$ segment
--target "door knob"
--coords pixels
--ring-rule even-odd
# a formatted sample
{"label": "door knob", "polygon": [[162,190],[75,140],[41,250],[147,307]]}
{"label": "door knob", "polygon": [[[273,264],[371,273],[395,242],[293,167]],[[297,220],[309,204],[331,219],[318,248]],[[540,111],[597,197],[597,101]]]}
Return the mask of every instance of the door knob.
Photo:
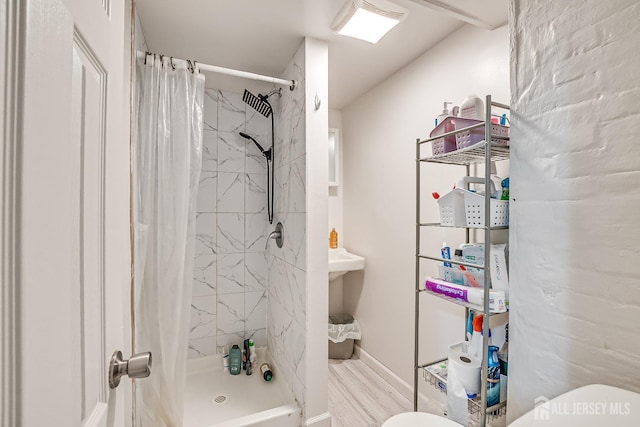
{"label": "door knob", "polygon": [[109,385],[112,390],[119,385],[120,379],[122,376],[126,375],[132,378],[145,378],[149,376],[151,372],[152,358],[151,352],[146,352],[135,354],[128,360],[123,360],[121,351],[115,351],[110,361],[109,370]]}

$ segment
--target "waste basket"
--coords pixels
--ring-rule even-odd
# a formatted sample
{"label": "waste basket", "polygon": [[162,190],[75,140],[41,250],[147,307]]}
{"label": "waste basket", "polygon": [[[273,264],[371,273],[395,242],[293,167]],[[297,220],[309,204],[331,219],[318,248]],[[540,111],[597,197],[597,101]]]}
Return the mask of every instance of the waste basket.
{"label": "waste basket", "polygon": [[334,359],[347,359],[351,358],[355,339],[361,339],[361,331],[360,324],[349,314],[329,315],[328,333],[329,341],[329,358]]}

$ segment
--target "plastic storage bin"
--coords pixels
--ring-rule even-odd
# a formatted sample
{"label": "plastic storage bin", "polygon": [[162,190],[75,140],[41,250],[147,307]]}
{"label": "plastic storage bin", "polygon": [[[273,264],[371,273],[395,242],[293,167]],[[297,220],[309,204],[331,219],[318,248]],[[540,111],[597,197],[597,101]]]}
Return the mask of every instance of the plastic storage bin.
{"label": "plastic storage bin", "polygon": [[440,220],[441,226],[458,227],[466,227],[466,218],[464,200],[464,193],[459,189],[455,189],[441,197],[437,201],[439,206]]}
{"label": "plastic storage bin", "polygon": [[[485,195],[475,193],[463,189],[464,194],[464,198],[466,221],[467,227],[485,227]],[[509,201],[504,200],[490,199],[491,214],[490,223],[490,227],[509,226]]]}
{"label": "plastic storage bin", "polygon": [[[450,135],[445,137],[432,141],[432,152],[433,156],[439,155],[457,150],[456,135]],[[455,121],[459,118],[449,117],[440,123],[430,134],[430,137],[434,137],[446,133],[451,132],[455,130]]]}
{"label": "plastic storage bin", "polygon": [[[485,127],[482,126],[468,131],[462,132],[455,135],[456,141],[456,149],[462,149],[477,144],[485,139]],[[509,135],[509,127],[493,123],[491,123],[491,136],[508,137]],[[460,118],[456,118],[454,122],[455,131],[482,122],[481,120],[466,119]],[[490,142],[501,145],[509,145],[509,141],[501,139],[492,139]]]}
{"label": "plastic storage bin", "polygon": [[342,314],[338,315],[333,315],[329,316],[328,334],[329,340],[329,359],[347,359],[351,358],[355,339],[361,339],[361,330],[358,321],[348,314]]}

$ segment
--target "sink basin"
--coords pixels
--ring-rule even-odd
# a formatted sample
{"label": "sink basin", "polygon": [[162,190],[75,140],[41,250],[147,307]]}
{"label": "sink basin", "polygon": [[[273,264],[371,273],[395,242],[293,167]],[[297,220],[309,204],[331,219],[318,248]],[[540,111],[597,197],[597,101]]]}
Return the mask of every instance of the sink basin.
{"label": "sink basin", "polygon": [[329,282],[351,271],[364,269],[365,260],[363,257],[347,252],[347,250],[343,248],[339,248],[337,249],[329,249],[329,264],[328,268],[329,276]]}

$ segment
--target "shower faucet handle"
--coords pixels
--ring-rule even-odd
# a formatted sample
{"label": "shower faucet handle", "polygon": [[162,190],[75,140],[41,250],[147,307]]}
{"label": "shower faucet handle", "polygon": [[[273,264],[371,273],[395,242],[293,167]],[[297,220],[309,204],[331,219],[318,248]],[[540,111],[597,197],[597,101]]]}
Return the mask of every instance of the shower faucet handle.
{"label": "shower faucet handle", "polygon": [[274,231],[271,232],[267,237],[265,244],[265,250],[269,248],[268,247],[269,240],[274,239],[276,240],[276,244],[278,248],[282,248],[284,239],[284,231],[283,226],[281,222],[278,222]]}

